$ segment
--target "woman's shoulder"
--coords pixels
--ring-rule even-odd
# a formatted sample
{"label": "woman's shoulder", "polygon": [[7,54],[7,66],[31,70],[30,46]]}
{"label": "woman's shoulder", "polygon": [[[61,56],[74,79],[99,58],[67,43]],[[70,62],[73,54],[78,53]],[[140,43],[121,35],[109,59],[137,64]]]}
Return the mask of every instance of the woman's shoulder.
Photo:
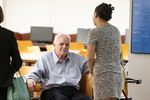
{"label": "woman's shoulder", "polygon": [[6,38],[8,39],[13,40],[14,36],[15,38],[14,32],[6,28],[2,27],[0,27],[0,29],[1,35],[0,33],[1,38],[7,37]]}
{"label": "woman's shoulder", "polygon": [[96,31],[100,28],[96,27],[92,29],[88,32],[91,33],[96,33]]}
{"label": "woman's shoulder", "polygon": [[9,34],[14,34],[14,32],[6,28],[0,26],[0,29],[2,33]]}
{"label": "woman's shoulder", "polygon": [[115,26],[111,24],[110,23],[110,27],[114,29],[118,29],[117,30],[119,29]]}
{"label": "woman's shoulder", "polygon": [[11,30],[4,27],[1,27],[0,25],[0,29],[4,31],[10,32],[14,32],[12,31]]}

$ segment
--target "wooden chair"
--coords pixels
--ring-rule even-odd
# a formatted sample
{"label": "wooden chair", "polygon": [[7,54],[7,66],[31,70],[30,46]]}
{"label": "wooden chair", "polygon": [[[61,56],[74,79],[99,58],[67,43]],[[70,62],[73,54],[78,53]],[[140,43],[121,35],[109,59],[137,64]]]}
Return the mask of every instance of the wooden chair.
{"label": "wooden chair", "polygon": [[[87,73],[83,73],[82,76],[82,77],[79,83],[80,87],[79,92],[88,96],[92,98],[93,96],[92,81],[93,77],[88,71]],[[24,75],[28,75],[26,74],[30,73],[33,68],[33,66],[22,66],[20,69],[21,74]],[[32,92],[39,92],[37,93],[41,94],[40,87],[41,89],[41,84],[39,83],[35,85],[37,86],[36,87],[34,91]]]}
{"label": "wooden chair", "polygon": [[[88,96],[92,98],[93,98],[93,91],[92,82],[93,76],[89,73],[84,73],[83,72],[82,77],[79,83],[80,87],[79,92]],[[41,85],[39,84],[37,84],[35,89],[34,92],[40,92]]]}
{"label": "wooden chair", "polygon": [[[17,40],[18,48],[18,49],[21,54],[24,53],[28,53],[27,47],[32,46],[33,46],[32,41],[30,40]],[[28,62],[25,62],[26,65],[32,65]]]}
{"label": "wooden chair", "polygon": [[[128,77],[128,71],[129,61],[124,67],[125,72],[124,70],[125,74],[125,79]],[[125,84],[126,89],[125,87],[124,91],[126,94],[127,96],[128,94],[128,84]],[[127,70],[127,71],[126,72],[126,70]],[[125,80],[125,81],[126,81],[127,80]]]}
{"label": "wooden chair", "polygon": [[127,44],[122,44],[123,57],[123,60],[128,61],[129,55],[129,45]]}
{"label": "wooden chair", "polygon": [[71,41],[69,50],[79,50],[84,49],[84,43],[82,42],[72,42]]}
{"label": "wooden chair", "polygon": [[53,51],[54,49],[53,45],[45,45],[47,51]]}
{"label": "wooden chair", "polygon": [[[22,75],[26,75],[30,73],[33,68],[33,66],[23,66],[19,69],[21,74]],[[39,96],[37,97],[39,97],[41,93],[40,88],[41,88],[41,84],[39,83],[35,85],[37,86],[36,87],[34,91],[33,90],[33,95],[35,92],[39,94]]]}
{"label": "wooden chair", "polygon": [[32,46],[33,46],[32,41],[30,40],[17,40],[18,48],[21,54],[22,53],[28,53],[27,47]]}
{"label": "wooden chair", "polygon": [[93,96],[93,87],[92,82],[93,76],[88,72],[89,73],[84,73],[83,72],[82,77],[79,83],[80,87],[79,92],[88,96],[92,98]]}
{"label": "wooden chair", "polygon": [[127,96],[128,86],[126,83],[125,85],[126,79],[125,69],[127,68],[128,64],[124,66],[124,61],[128,61],[129,49],[129,45],[127,44],[122,44],[120,41],[121,50],[120,48],[121,52],[121,59],[122,65],[123,79],[123,84],[121,97],[122,96],[124,95],[126,99],[127,100],[129,100]]}
{"label": "wooden chair", "polygon": [[[79,83],[80,87],[79,92],[88,96],[92,98],[93,96],[92,82],[93,77],[90,73],[86,72],[88,73],[84,73],[83,72],[82,77]],[[33,66],[31,69],[29,66],[22,66],[21,70],[20,68],[21,72],[21,73],[25,73],[29,71],[32,70]],[[41,84],[39,84],[41,83],[37,84],[35,90],[32,92],[40,92]],[[24,70],[28,70],[28,71],[24,71]],[[25,72],[22,72],[23,71]]]}
{"label": "wooden chair", "polygon": [[[33,53],[33,52],[41,52],[40,47],[39,46],[31,46],[31,47],[26,47],[28,51],[28,53]],[[26,62],[26,65],[32,66],[32,64],[36,64],[34,62]],[[35,66],[33,65],[33,66]]]}
{"label": "wooden chair", "polygon": [[23,75],[27,75],[29,72],[30,74],[30,72],[33,68],[33,66],[22,66],[19,70],[22,76]]}
{"label": "wooden chair", "polygon": [[37,52],[41,52],[40,47],[38,46],[29,46],[31,47],[27,47],[28,52],[30,53]]}
{"label": "wooden chair", "polygon": [[[85,56],[87,59],[87,49],[81,49],[79,52],[79,54]],[[95,59],[96,57],[96,52],[94,57]]]}
{"label": "wooden chair", "polygon": [[79,54],[85,56],[87,59],[87,49],[81,49],[79,52]]}

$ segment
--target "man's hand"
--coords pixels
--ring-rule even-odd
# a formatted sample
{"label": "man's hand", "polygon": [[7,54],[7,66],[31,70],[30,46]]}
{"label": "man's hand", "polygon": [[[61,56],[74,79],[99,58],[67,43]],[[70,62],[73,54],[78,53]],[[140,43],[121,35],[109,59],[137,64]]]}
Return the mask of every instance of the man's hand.
{"label": "man's hand", "polygon": [[36,86],[36,82],[32,79],[28,79],[28,86],[30,91],[33,92]]}

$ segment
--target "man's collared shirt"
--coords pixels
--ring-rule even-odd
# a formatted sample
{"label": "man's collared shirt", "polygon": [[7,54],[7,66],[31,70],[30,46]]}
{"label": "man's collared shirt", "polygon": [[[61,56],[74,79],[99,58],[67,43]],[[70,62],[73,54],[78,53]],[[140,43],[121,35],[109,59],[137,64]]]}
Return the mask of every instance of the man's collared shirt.
{"label": "man's collared shirt", "polygon": [[82,76],[82,73],[89,71],[87,63],[87,59],[83,56],[78,54],[76,54],[72,52],[68,52],[66,59],[62,62],[59,60],[55,53],[55,51],[52,51],[45,54],[39,59],[38,60],[35,65],[33,69],[26,77],[27,79],[31,78],[35,80],[36,84],[37,83],[41,82],[41,90],[43,91],[47,89],[49,89],[53,87],[66,86],[73,86],[78,89],[79,89],[79,85],[78,84]]}

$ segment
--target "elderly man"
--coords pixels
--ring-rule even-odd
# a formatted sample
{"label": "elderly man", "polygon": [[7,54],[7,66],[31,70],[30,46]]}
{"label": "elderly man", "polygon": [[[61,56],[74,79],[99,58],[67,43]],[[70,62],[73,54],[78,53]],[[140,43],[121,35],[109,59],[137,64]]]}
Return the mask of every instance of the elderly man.
{"label": "elderly man", "polygon": [[69,51],[68,53],[71,40],[69,35],[65,34],[59,34],[55,37],[53,45],[54,46],[54,50],[55,51],[49,52],[41,57],[37,62],[34,67],[32,71],[27,75],[29,90],[32,91],[35,89],[36,83],[41,83],[41,88],[42,92],[41,96],[41,100],[91,100],[91,98],[78,92],[79,86],[78,84],[81,78],[82,74],[89,71],[87,63],[87,59],[83,56],[70,52]]}

